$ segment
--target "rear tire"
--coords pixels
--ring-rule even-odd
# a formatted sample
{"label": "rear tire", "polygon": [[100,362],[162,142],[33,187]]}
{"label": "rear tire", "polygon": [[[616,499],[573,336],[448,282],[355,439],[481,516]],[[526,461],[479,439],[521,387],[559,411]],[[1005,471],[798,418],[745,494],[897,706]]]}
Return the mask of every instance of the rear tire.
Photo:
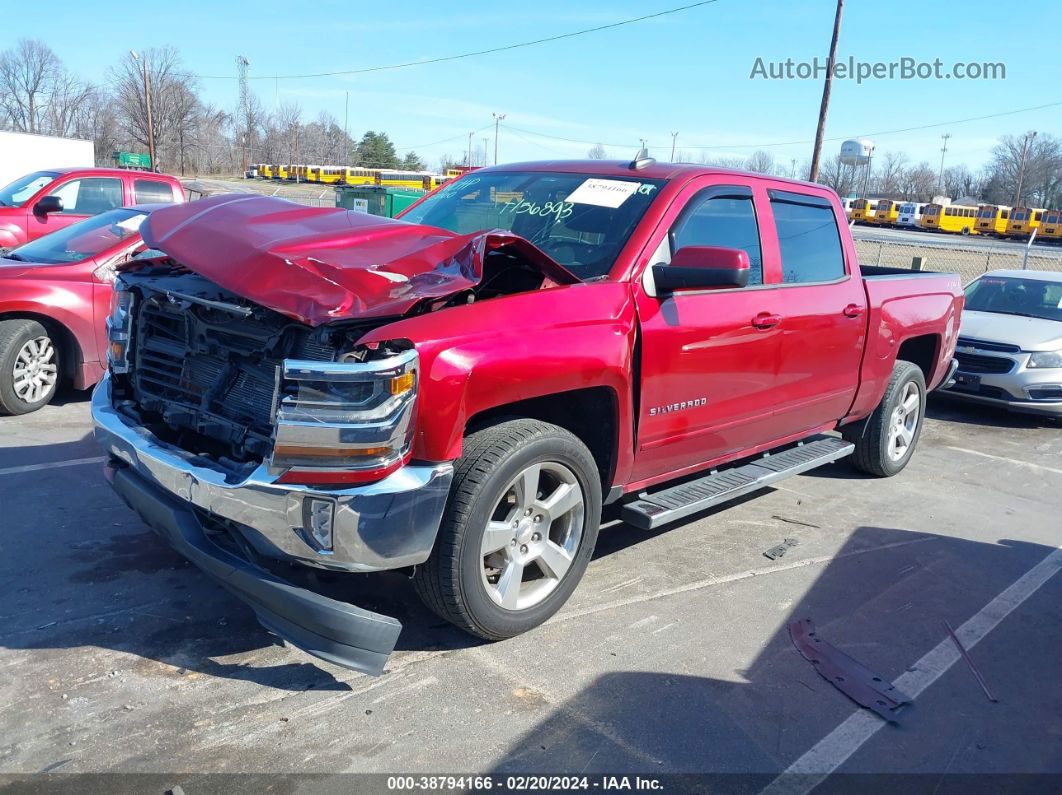
{"label": "rear tire", "polygon": [[51,401],[57,391],[59,368],[59,352],[47,329],[37,321],[25,319],[0,321],[0,413],[15,415],[25,414],[39,409]]}
{"label": "rear tire", "polygon": [[484,428],[466,437],[463,456],[457,461],[453,484],[432,555],[426,563],[416,569],[413,580],[418,595],[430,610],[473,635],[490,641],[510,638],[542,624],[566,602],[582,577],[596,544],[601,508],[601,480],[595,460],[584,444],[566,429],[532,419],[515,419]]}
{"label": "rear tire", "polygon": [[844,439],[855,444],[855,451],[850,460],[858,470],[880,477],[890,477],[902,471],[909,461],[919,439],[924,417],[926,401],[926,386],[921,369],[910,361],[896,360],[892,374],[879,405],[867,419],[841,428]]}

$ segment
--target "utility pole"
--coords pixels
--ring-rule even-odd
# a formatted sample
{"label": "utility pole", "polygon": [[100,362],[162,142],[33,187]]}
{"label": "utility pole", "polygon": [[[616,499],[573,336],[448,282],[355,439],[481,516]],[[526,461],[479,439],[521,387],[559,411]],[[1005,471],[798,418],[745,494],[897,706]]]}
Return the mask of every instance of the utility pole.
{"label": "utility pole", "polygon": [[491,113],[495,120],[494,152],[494,165],[498,165],[498,139],[500,122],[506,118],[506,114]]}
{"label": "utility pole", "polygon": [[347,141],[349,141],[348,124],[349,93],[350,91],[345,91],[344,118],[344,150],[346,147]]}
{"label": "utility pole", "polygon": [[948,140],[951,136],[951,133],[946,133],[941,136],[943,141],[941,161],[938,181],[938,185],[941,195],[945,194],[943,179],[944,162],[948,144]]}
{"label": "utility pole", "polygon": [[152,109],[151,90],[148,66],[146,58],[142,59],[136,51],[130,50],[130,54],[133,59],[140,62],[142,66],[143,82],[144,88],[149,154],[152,171],[157,168],[155,148]]}
{"label": "utility pole", "polygon": [[844,0],[837,0],[836,12],[824,85],[818,120],[809,178],[813,182],[817,181],[819,174],[821,152],[832,84],[832,79],[836,56],[836,52],[842,16]]}
{"label": "utility pole", "polygon": [[237,68],[239,89],[240,125],[243,131],[244,144],[241,148],[241,171],[246,174],[248,166],[248,149],[250,145],[250,121],[249,96],[247,80],[249,61],[245,56],[237,55],[235,60]]}
{"label": "utility pole", "polygon": [[472,144],[473,136],[475,131],[470,131],[468,138],[468,146],[466,160],[466,165],[471,168],[472,165]]}
{"label": "utility pole", "polygon": [[1029,147],[1032,141],[1037,135],[1037,131],[1030,131],[1025,135],[1023,144],[1014,203],[1014,207],[1021,206],[1021,198],[1028,152]]}
{"label": "utility pole", "polygon": [[674,162],[675,158],[675,153],[678,131],[671,133],[672,138],[672,142],[670,162]]}

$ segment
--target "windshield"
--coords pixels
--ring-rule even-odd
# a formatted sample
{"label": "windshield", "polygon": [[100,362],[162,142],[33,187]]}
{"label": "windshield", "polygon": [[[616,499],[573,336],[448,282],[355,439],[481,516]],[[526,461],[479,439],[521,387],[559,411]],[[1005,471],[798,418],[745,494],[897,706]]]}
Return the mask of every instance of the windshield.
{"label": "windshield", "polygon": [[459,234],[502,229],[524,237],[583,280],[606,276],[626,241],[663,184],[664,180],[588,176],[584,174],[544,172],[493,172],[468,175],[447,185],[401,216],[402,220],[444,228]]}
{"label": "windshield", "polygon": [[971,283],[966,289],[965,309],[977,311],[1017,315],[1050,320],[1062,321],[1062,281],[1054,282],[1034,279],[986,276]]}
{"label": "windshield", "polygon": [[19,206],[35,194],[40,189],[60,175],[55,172],[38,171],[24,176],[12,182],[0,190],[0,206]]}
{"label": "windshield", "polygon": [[133,242],[133,238],[139,236],[139,228],[147,213],[125,209],[115,209],[87,219],[19,247],[5,255],[10,259],[43,264],[61,264],[77,262],[102,253],[124,241]]}

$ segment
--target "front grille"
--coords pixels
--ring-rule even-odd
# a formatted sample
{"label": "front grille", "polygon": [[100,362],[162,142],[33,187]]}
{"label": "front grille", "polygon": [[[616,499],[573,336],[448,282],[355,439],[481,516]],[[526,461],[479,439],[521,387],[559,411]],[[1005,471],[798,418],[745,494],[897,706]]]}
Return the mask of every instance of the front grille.
{"label": "front grille", "polygon": [[973,347],[981,350],[1012,353],[1018,353],[1022,350],[1016,345],[986,341],[967,337],[960,336],[957,340],[957,345],[961,347]]}
{"label": "front grille", "polygon": [[957,351],[954,356],[958,361],[958,368],[961,372],[983,374],[1003,374],[1011,371],[1015,365],[1015,361],[1002,357],[981,355]]}
{"label": "front grille", "polygon": [[272,434],[274,403],[279,371],[285,358],[333,362],[336,349],[310,337],[310,329],[277,317],[240,317],[221,311],[196,306],[184,307],[151,298],[142,301],[134,324],[133,367],[130,373],[134,402],[143,410],[158,414],[170,427],[187,429],[230,446],[231,456],[240,461],[248,454],[260,458],[267,454]]}

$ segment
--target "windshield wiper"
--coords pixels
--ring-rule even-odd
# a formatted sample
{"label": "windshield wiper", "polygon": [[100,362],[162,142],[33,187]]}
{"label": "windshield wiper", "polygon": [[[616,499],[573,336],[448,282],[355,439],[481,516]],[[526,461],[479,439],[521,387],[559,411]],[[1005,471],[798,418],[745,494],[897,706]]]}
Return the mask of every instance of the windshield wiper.
{"label": "windshield wiper", "polygon": [[5,258],[18,261],[27,261],[23,257],[17,254],[13,253],[7,253],[2,255]]}

